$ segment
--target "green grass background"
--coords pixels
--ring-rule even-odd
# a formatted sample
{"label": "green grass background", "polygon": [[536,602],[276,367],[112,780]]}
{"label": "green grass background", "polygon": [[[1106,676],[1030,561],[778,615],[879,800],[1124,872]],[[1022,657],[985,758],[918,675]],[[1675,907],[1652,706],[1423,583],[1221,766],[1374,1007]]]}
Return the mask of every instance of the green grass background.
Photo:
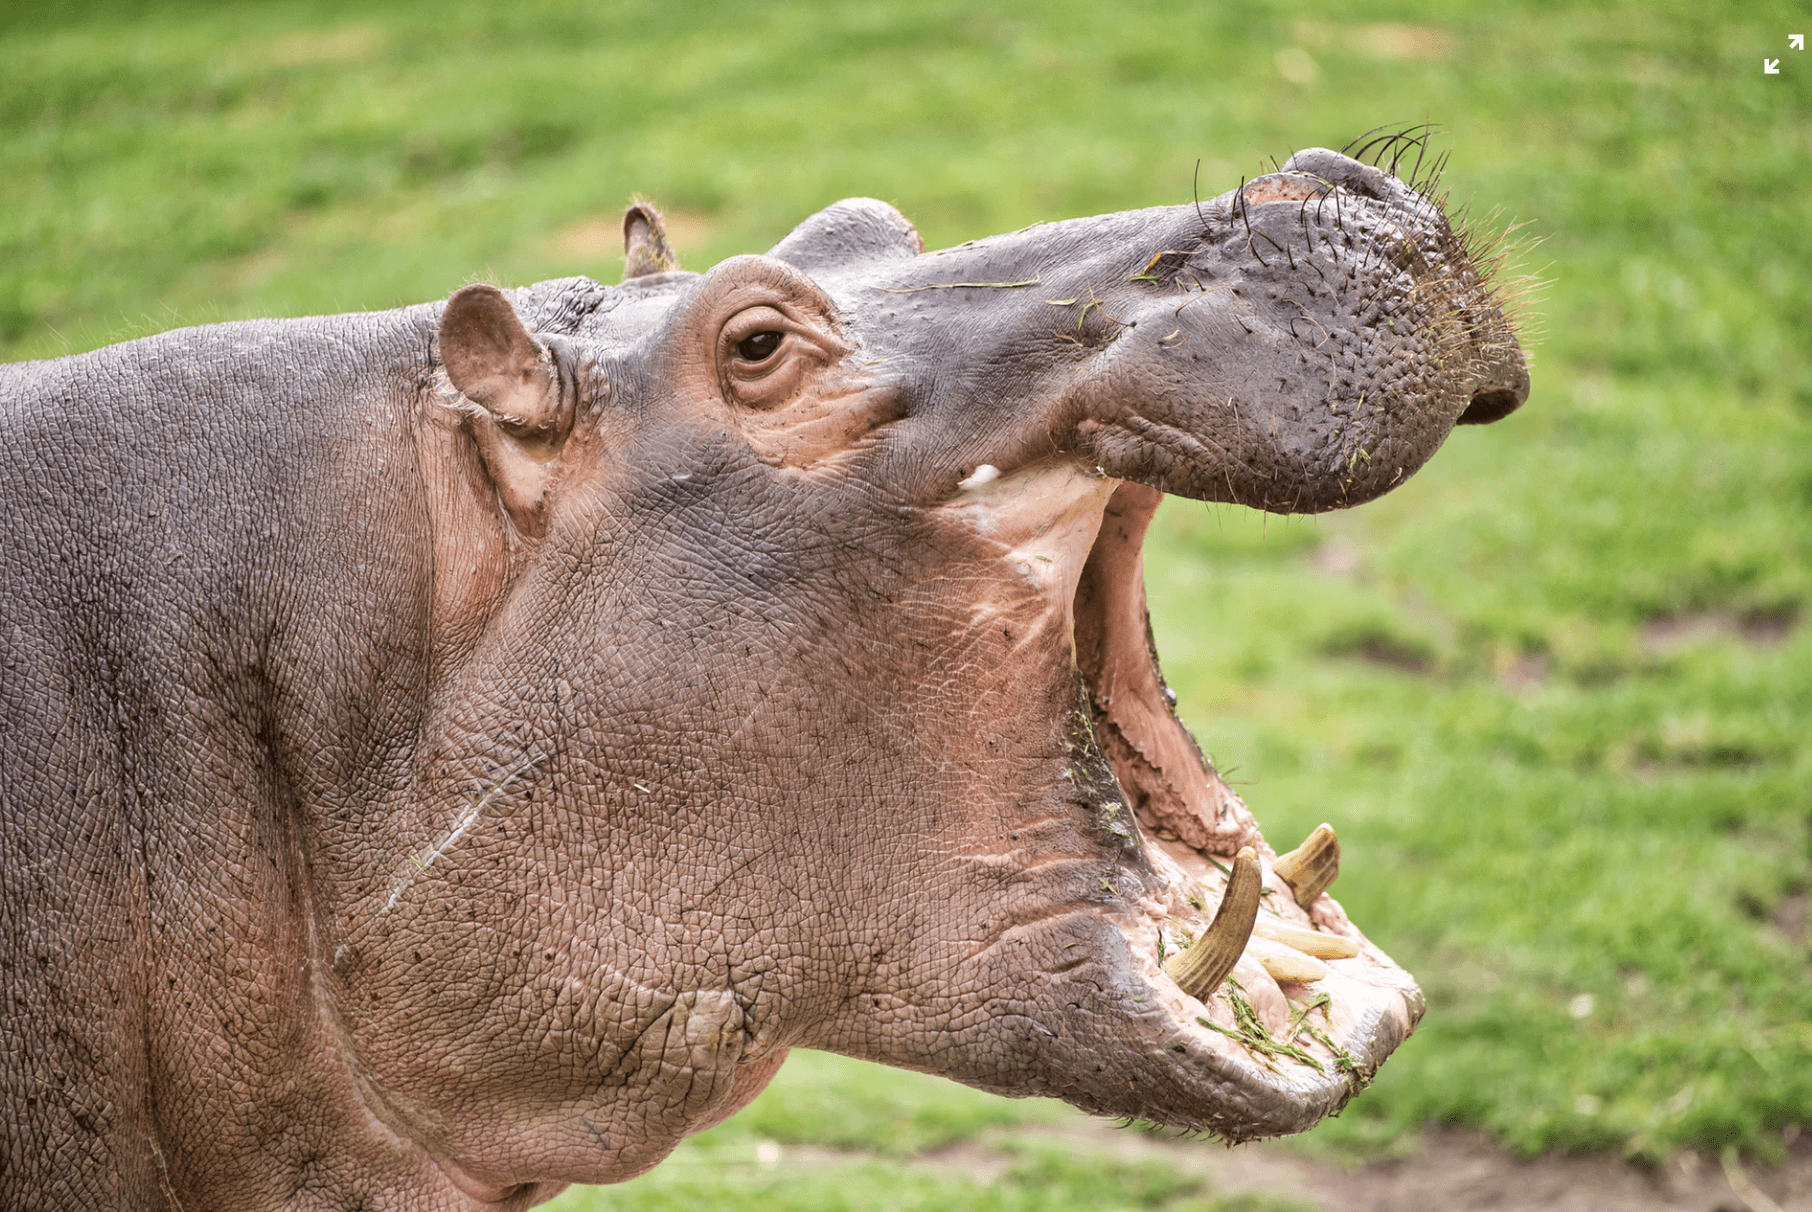
{"label": "green grass background", "polygon": [[[1334,145],[1379,122],[1438,121],[1455,198],[1530,224],[1548,286],[1533,302],[1534,395],[1507,423],[1458,433],[1424,472],[1380,503],[1311,521],[1170,502],[1150,546],[1159,645],[1188,719],[1282,846],[1325,818],[1339,827],[1348,859],[1337,891],[1359,922],[1427,984],[1429,1017],[1363,1099],[1309,1139],[1344,1153],[1391,1149],[1424,1124],[1477,1125],[1519,1150],[1612,1148],[1651,1158],[1685,1146],[1778,1156],[1788,1124],[1812,1125],[1812,986],[1804,917],[1812,864],[1812,136],[1812,55],[1786,48],[1808,10],[1773,4],[1154,4],[744,3],[55,3],[15,0],[0,9],[0,358],[51,357],[186,323],[399,305],[440,296],[476,277],[512,284],[579,272],[616,280],[621,206],[636,193],[664,204],[689,267],[767,247],[813,209],[852,193],[895,201],[936,247],[1050,218],[1185,200],[1199,158],[1203,193],[1218,193],[1295,146]],[[822,1056],[799,1056],[756,1105],[636,1184],[566,1197],[565,1208],[867,1207],[880,1190],[898,1207],[1236,1207],[1199,1188],[1139,1178],[1038,1143],[1062,1112]],[[774,1176],[749,1160],[757,1139],[858,1151],[848,1165]],[[927,1150],[989,1139],[1015,1160],[995,1182],[927,1161]]]}

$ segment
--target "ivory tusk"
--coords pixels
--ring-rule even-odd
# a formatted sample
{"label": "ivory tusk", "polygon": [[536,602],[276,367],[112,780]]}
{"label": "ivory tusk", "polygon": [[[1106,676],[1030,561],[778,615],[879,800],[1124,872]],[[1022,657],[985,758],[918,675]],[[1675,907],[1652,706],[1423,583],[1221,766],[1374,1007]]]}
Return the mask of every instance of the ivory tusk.
{"label": "ivory tusk", "polygon": [[1275,860],[1272,867],[1278,877],[1290,885],[1297,903],[1307,909],[1338,876],[1340,851],[1337,837],[1331,825],[1324,823],[1317,827],[1300,846]]}
{"label": "ivory tusk", "polygon": [[1246,846],[1236,856],[1221,904],[1211,925],[1190,947],[1167,962],[1164,969],[1186,993],[1204,1002],[1216,991],[1244,952],[1256,921],[1261,885],[1261,873],[1256,851]]}

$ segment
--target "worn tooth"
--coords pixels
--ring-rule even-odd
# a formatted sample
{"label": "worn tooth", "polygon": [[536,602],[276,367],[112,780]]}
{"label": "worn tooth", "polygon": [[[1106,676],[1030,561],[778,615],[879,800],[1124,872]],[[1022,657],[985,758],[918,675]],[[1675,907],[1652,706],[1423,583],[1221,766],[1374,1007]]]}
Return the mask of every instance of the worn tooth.
{"label": "worn tooth", "polygon": [[1358,955],[1360,950],[1358,943],[1342,936],[1296,927],[1261,914],[1255,927],[1255,933],[1262,937],[1281,943],[1320,960],[1352,958]]}
{"label": "worn tooth", "polygon": [[1331,825],[1323,823],[1298,847],[1275,860],[1272,867],[1278,877],[1290,884],[1296,901],[1304,908],[1309,907],[1336,878],[1339,871],[1339,842]]}
{"label": "worn tooth", "polygon": [[1183,990],[1201,1001],[1206,1001],[1218,988],[1244,952],[1256,921],[1261,889],[1261,873],[1256,851],[1246,846],[1236,856],[1221,904],[1211,925],[1190,947],[1167,962],[1164,968]]}
{"label": "worn tooth", "polygon": [[1260,965],[1276,980],[1304,983],[1322,980],[1328,975],[1328,967],[1319,960],[1280,944],[1263,945],[1264,939],[1254,945],[1255,957]]}

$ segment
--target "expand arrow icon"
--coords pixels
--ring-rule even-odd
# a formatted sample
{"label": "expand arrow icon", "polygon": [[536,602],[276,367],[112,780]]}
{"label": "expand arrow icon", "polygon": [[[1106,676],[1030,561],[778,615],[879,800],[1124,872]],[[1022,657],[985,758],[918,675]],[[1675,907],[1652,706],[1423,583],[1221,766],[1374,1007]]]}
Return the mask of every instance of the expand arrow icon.
{"label": "expand arrow icon", "polygon": [[1764,74],[1779,74],[1779,59],[1770,59],[1764,58]]}
{"label": "expand arrow icon", "polygon": [[1800,50],[1804,49],[1804,34],[1795,34],[1789,36],[1789,44],[1791,49]]}

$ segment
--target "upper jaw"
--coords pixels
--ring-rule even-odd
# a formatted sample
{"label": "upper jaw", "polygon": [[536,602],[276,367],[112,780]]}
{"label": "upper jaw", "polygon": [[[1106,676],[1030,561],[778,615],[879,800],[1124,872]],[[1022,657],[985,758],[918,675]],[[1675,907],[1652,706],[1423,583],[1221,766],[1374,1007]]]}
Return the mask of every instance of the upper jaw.
{"label": "upper jaw", "polygon": [[[1047,602],[1047,626],[1068,625],[1083,707],[1075,715],[1068,786],[1087,803],[1125,875],[1119,907],[1100,911],[1125,946],[1099,958],[1111,968],[1121,1020],[1110,1032],[1120,1078],[1073,1087],[1063,1096],[1086,1107],[1240,1140],[1302,1131],[1342,1106],[1414,1028],[1425,1004],[1414,980],[1360,932],[1325,891],[1298,903],[1255,819],[1203,755],[1174,713],[1149,637],[1140,557],[1144,533],[1163,494],[1140,484],[1113,480],[1071,460],[1056,460],[1002,475],[990,468],[969,475],[946,507],[971,529],[995,539],[1010,573],[1010,596]],[[1262,889],[1252,931],[1232,944],[1239,956],[1226,981],[1190,992],[1170,972],[1186,941],[1204,945],[1228,889],[1231,857],[1245,846],[1253,849]]]}

